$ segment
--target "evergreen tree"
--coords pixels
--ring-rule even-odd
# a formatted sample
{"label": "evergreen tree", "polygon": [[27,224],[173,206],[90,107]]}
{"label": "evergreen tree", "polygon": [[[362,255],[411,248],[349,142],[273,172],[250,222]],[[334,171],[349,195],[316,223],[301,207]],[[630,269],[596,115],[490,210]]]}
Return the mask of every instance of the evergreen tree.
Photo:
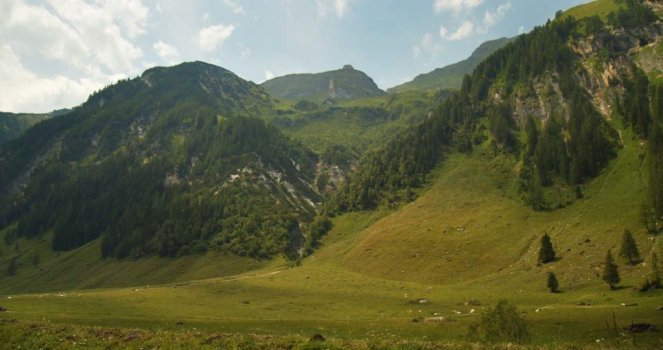
{"label": "evergreen tree", "polygon": [[549,272],[548,275],[547,286],[552,293],[558,293],[559,291],[558,286],[559,288],[559,285],[556,277],[554,273],[553,272]]}
{"label": "evergreen tree", "polygon": [[619,273],[618,271],[618,267],[615,262],[610,250],[608,250],[606,257],[602,278],[609,286],[611,290],[614,290],[616,286],[620,281]]}
{"label": "evergreen tree", "polygon": [[651,270],[646,279],[644,285],[640,287],[640,291],[646,291],[650,289],[657,289],[662,287],[661,282],[659,263],[658,257],[656,253],[652,251],[650,259],[650,264]]}
{"label": "evergreen tree", "polygon": [[620,252],[620,256],[626,259],[630,265],[634,265],[640,260],[640,256],[638,248],[636,243],[631,233],[628,229],[625,229],[624,233]]}
{"label": "evergreen tree", "polygon": [[18,265],[17,258],[15,255],[10,261],[6,274],[8,276],[13,276],[17,274]]}
{"label": "evergreen tree", "polygon": [[541,246],[539,250],[538,262],[543,264],[555,261],[555,253],[549,236],[546,232],[541,239]]}

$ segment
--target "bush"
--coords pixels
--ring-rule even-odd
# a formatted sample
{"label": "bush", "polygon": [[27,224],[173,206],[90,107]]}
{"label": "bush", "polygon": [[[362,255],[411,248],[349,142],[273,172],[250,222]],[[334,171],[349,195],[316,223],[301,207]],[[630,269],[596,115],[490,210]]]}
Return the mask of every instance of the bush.
{"label": "bush", "polygon": [[524,343],[530,340],[529,328],[526,322],[520,315],[514,305],[510,305],[506,300],[500,300],[494,309],[488,309],[486,313],[482,315],[480,324],[472,324],[469,329],[470,337],[488,343],[501,343],[505,342]]}

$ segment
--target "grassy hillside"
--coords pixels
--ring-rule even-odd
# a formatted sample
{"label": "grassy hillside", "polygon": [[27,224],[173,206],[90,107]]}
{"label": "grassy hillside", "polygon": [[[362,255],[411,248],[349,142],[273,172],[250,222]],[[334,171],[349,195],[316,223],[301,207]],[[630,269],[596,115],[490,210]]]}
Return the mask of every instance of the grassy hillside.
{"label": "grassy hillside", "polygon": [[578,19],[589,17],[594,15],[598,15],[605,19],[610,12],[614,12],[618,9],[620,5],[614,0],[592,0],[585,4],[579,5],[568,10],[564,11],[563,16],[572,16]]}
{"label": "grassy hillside", "polygon": [[482,43],[467,59],[441,68],[438,68],[428,73],[418,75],[412,81],[387,89],[389,93],[401,92],[414,90],[425,91],[433,91],[447,89],[459,89],[463,78],[465,74],[471,74],[478,64],[496,51],[515,39],[516,38],[502,38]]}
{"label": "grassy hillside", "polygon": [[[611,292],[597,276],[606,250],[618,247],[624,226],[633,230],[643,256],[658,243],[637,225],[638,192],[642,184],[633,180],[631,169],[639,163],[639,149],[636,142],[629,142],[601,176],[587,189],[585,198],[567,209],[554,212],[533,212],[513,200],[508,168],[512,162],[492,162],[479,150],[469,156],[454,154],[435,173],[434,179],[417,200],[398,211],[351,213],[334,219],[335,227],[323,241],[323,248],[303,261],[303,266],[283,270],[275,266],[230,278],[220,278],[165,285],[103,290],[68,291],[6,297],[0,301],[11,312],[0,317],[15,317],[21,322],[45,319],[51,322],[109,327],[136,327],[165,333],[189,343],[193,341],[187,334],[196,329],[204,339],[221,330],[225,333],[254,333],[301,339],[318,332],[332,339],[324,345],[331,348],[342,339],[358,339],[345,343],[363,349],[363,342],[388,342],[391,338],[407,342],[433,341],[462,346],[469,323],[478,321],[481,313],[500,299],[507,299],[518,306],[531,326],[532,343],[562,348],[571,346],[588,347],[598,342],[600,346],[621,348],[632,343],[631,335],[615,335],[604,323],[612,320],[613,311],[618,328],[634,322],[660,323],[661,292],[640,293],[633,290],[647,270],[646,263],[631,268],[618,260],[624,288]],[[560,259],[542,267],[536,265],[538,240],[544,231],[549,233]],[[654,349],[661,340],[660,333],[637,334],[638,346]],[[545,281],[546,271],[553,271],[559,276],[561,294],[547,292]],[[151,331],[135,330],[143,336],[137,342],[152,338]],[[85,329],[67,328],[78,334],[88,334]],[[479,300],[480,305],[463,304],[470,299]],[[638,306],[624,307],[620,303],[634,303]],[[425,298],[429,303],[417,303],[418,298]],[[589,306],[576,306],[581,301]]]}
{"label": "grassy hillside", "polygon": [[380,145],[391,138],[404,128],[417,124],[426,118],[440,100],[445,98],[446,94],[438,94],[413,91],[407,93],[387,95],[353,100],[340,101],[334,106],[312,104],[310,109],[298,110],[296,103],[284,102],[280,110],[282,115],[274,118],[272,122],[287,134],[320,155],[331,147],[339,145],[348,148],[356,159],[369,149]]}
{"label": "grassy hillside", "polygon": [[385,95],[384,91],[378,88],[372,79],[364,73],[354,69],[351,65],[346,65],[341,69],[319,73],[307,74],[292,74],[280,77],[274,78],[263,83],[261,85],[269,94],[280,99],[297,100],[307,100],[321,102],[328,99],[335,100],[348,100]]}

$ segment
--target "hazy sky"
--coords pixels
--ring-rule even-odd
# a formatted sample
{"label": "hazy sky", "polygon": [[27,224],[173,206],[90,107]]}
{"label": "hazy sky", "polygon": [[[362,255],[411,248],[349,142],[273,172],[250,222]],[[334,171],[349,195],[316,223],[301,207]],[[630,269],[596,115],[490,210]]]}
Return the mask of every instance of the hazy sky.
{"label": "hazy sky", "polygon": [[348,63],[367,73],[384,89],[409,80],[418,74],[464,59],[483,41],[525,32],[553,17],[556,10],[568,8],[587,0],[0,0],[0,111],[21,112],[43,112],[77,105],[85,101],[90,93],[121,78],[137,76],[147,68],[158,65],[170,65],[185,61],[201,60],[222,66],[249,80],[261,82],[270,77],[299,72],[316,72],[337,69]]}

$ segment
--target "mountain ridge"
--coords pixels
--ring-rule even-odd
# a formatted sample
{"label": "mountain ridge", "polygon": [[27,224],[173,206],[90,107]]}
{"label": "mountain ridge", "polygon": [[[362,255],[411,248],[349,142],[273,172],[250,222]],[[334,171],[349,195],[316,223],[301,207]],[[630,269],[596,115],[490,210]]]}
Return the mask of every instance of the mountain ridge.
{"label": "mountain ridge", "polygon": [[355,69],[350,65],[345,65],[343,68],[319,73],[300,73],[290,74],[265,81],[261,85],[265,90],[273,96],[281,99],[298,100],[309,100],[317,102],[321,102],[327,100],[352,100],[362,98],[380,96],[386,94],[374,82],[370,77],[363,72]]}

